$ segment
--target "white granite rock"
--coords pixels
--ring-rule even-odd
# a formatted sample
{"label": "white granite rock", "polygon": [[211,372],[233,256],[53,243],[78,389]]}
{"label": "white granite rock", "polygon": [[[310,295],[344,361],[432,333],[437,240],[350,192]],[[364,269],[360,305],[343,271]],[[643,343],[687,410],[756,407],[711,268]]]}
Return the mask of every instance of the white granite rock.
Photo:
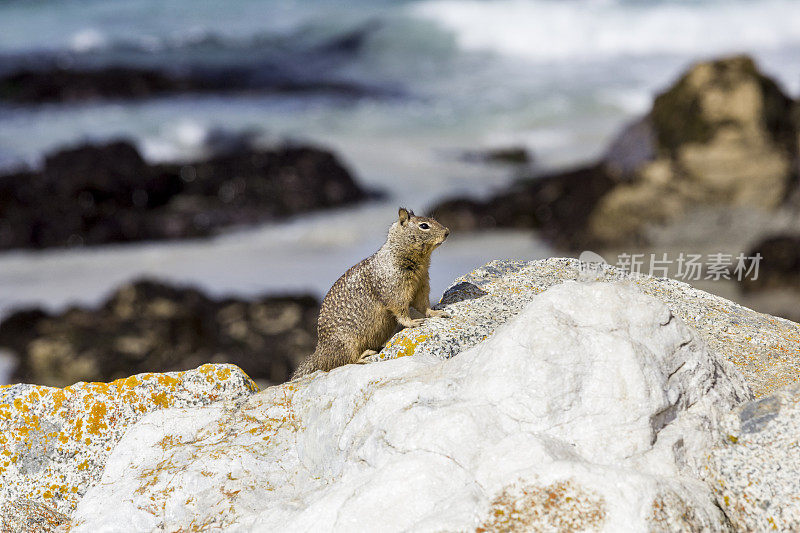
{"label": "white granite rock", "polygon": [[717,495],[718,503],[738,531],[800,531],[800,386],[794,386],[773,395],[743,405],[723,419],[721,438],[710,454],[704,476]]}
{"label": "white granite rock", "polygon": [[26,531],[27,527],[18,518],[34,512],[29,509],[43,510],[41,516],[69,514],[90,485],[100,479],[107,457],[128,428],[148,413],[163,408],[201,406],[222,400],[241,401],[258,389],[254,382],[240,369],[234,365],[208,364],[193,370],[182,372],[140,374],[108,383],[78,383],[63,389],[25,384],[0,387],[0,531]]}
{"label": "white granite rock", "polygon": [[111,454],[101,480],[81,500],[70,524],[72,532],[215,530],[234,531],[434,531],[557,530],[644,531],[727,530],[728,524],[707,486],[697,479],[697,468],[707,452],[706,443],[718,438],[719,419],[750,394],[741,376],[708,350],[704,341],[663,303],[642,293],[634,284],[566,282],[532,298],[513,319],[498,327],[488,339],[449,359],[424,355],[340,368],[268,389],[251,397],[240,407],[221,405],[161,410],[146,416],[129,430]]}

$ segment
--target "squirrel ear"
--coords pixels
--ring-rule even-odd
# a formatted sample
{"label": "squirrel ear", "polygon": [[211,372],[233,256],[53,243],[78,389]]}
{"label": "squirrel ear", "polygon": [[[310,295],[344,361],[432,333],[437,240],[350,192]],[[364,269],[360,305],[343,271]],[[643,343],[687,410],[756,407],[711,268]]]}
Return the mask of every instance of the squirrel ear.
{"label": "squirrel ear", "polygon": [[398,213],[399,221],[402,226],[404,226],[407,224],[410,217],[409,211],[407,209],[400,207]]}

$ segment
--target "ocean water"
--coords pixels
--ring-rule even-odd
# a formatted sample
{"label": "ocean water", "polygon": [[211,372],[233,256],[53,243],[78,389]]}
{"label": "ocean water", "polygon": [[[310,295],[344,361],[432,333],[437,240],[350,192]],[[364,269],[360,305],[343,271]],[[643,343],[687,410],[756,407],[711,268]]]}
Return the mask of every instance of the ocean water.
{"label": "ocean water", "polygon": [[[20,67],[131,65],[162,69],[237,67],[264,78],[342,82],[366,89],[361,97],[327,93],[173,96],[144,101],[31,106],[0,105],[0,165],[37,164],[46,151],[85,141],[122,137],[132,138],[150,161],[202,157],[204,137],[212,128],[257,130],[264,144],[292,138],[333,148],[363,184],[389,192],[386,200],[254,228],[203,241],[134,244],[86,249],[0,252],[0,316],[22,306],[43,305],[55,310],[71,303],[94,303],[122,282],[145,274],[198,285],[215,294],[309,291],[320,296],[346,268],[378,248],[400,204],[422,211],[439,199],[458,194],[485,195],[515,179],[509,168],[464,162],[460,151],[511,145],[525,145],[535,156],[538,169],[575,165],[598,156],[622,124],[648,109],[653,97],[693,61],[733,53],[750,53],[792,96],[800,93],[800,4],[792,0],[356,0],[345,3],[328,0],[171,0],[7,0],[0,2],[0,74]],[[458,275],[494,258],[536,259],[556,253],[533,235],[516,232],[494,232],[474,235],[456,235],[435,253],[431,272],[434,298]]]}

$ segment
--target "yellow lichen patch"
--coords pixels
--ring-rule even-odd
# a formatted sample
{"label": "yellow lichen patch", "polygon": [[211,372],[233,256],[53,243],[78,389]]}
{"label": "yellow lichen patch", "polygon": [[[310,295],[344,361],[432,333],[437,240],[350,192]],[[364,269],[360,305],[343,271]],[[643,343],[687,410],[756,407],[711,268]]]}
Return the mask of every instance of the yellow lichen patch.
{"label": "yellow lichen patch", "polygon": [[214,370],[212,365],[206,364],[198,368],[198,372],[205,374],[206,381],[210,382],[214,380]]}
{"label": "yellow lichen patch", "polygon": [[167,450],[165,449],[172,447],[182,444],[181,440],[176,438],[172,435],[167,435],[156,443],[163,449]]}
{"label": "yellow lichen patch", "polygon": [[135,375],[127,378],[113,383],[117,383],[120,381],[124,383],[124,387],[131,388],[138,386],[140,382],[137,376]]}
{"label": "yellow lichen patch", "polygon": [[398,347],[397,358],[401,357],[410,356],[414,354],[419,344],[420,344],[429,338],[429,335],[425,334],[412,334],[408,336],[402,335],[395,336],[386,346],[386,349],[393,347]]}
{"label": "yellow lichen patch", "polygon": [[87,431],[89,434],[98,435],[100,434],[100,430],[108,428],[108,425],[103,421],[105,416],[106,416],[107,410],[105,403],[97,401],[92,407],[87,422]]}
{"label": "yellow lichen patch", "polygon": [[[106,459],[127,428],[147,413],[166,407],[206,404],[218,399],[235,399],[249,394],[255,387],[251,380],[235,367],[224,365],[207,365],[199,379],[196,371],[161,374],[152,373],[125,378],[108,383],[80,383],[61,389],[34,386],[26,389],[22,395],[0,402],[0,486],[11,489],[9,497],[21,497],[35,500],[46,498],[49,505],[59,512],[71,512],[80,494],[100,476]],[[24,466],[30,457],[36,457],[45,467],[30,473]],[[228,385],[235,375],[238,386]],[[210,374],[211,382],[204,380]]]}
{"label": "yellow lichen patch", "polygon": [[160,392],[152,395],[151,400],[155,405],[162,408],[166,408],[170,406],[170,400],[166,392]]}
{"label": "yellow lichen patch", "polygon": [[181,381],[179,378],[171,376],[164,374],[158,374],[157,376],[158,382],[161,386],[169,388],[170,390],[174,390],[177,385],[179,385]]}

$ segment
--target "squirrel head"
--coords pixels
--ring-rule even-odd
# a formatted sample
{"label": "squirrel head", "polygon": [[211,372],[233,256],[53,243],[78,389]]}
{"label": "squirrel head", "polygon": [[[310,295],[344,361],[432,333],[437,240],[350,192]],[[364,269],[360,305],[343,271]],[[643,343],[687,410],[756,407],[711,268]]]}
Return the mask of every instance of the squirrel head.
{"label": "squirrel head", "polygon": [[389,231],[389,242],[403,243],[401,248],[419,252],[423,254],[429,254],[446,240],[449,234],[450,230],[431,217],[416,216],[412,211],[401,207],[398,212],[398,220],[394,222]]}

